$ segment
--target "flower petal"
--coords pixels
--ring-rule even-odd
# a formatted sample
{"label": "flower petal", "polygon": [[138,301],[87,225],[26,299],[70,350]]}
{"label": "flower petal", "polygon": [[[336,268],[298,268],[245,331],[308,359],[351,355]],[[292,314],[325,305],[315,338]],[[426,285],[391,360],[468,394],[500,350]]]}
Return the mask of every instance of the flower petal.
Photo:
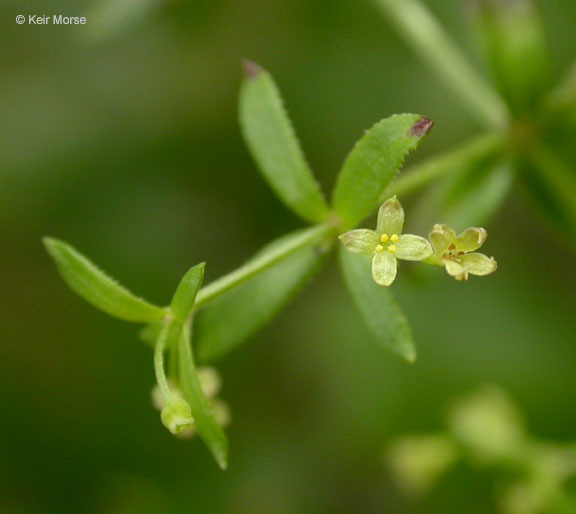
{"label": "flower petal", "polygon": [[486,239],[487,235],[485,228],[478,228],[475,227],[467,229],[460,234],[453,240],[457,250],[468,252],[472,252],[479,248],[483,244]]}
{"label": "flower petal", "polygon": [[379,235],[386,234],[390,236],[394,234],[400,235],[404,224],[404,211],[400,202],[395,195],[381,205],[378,213],[377,224],[377,232]]}
{"label": "flower petal", "polygon": [[375,231],[367,229],[355,229],[339,236],[339,239],[347,250],[353,253],[358,253],[370,255],[374,253],[376,247],[379,243],[379,239],[377,234]]}
{"label": "flower petal", "polygon": [[448,247],[452,244],[455,237],[455,233],[453,229],[452,229],[446,225],[436,224],[433,228],[429,235],[429,238],[433,248],[436,255],[440,256],[445,253],[448,249]]}
{"label": "flower petal", "polygon": [[383,286],[387,286],[391,285],[395,278],[397,273],[397,261],[393,254],[386,252],[381,253],[376,253],[373,258],[372,263],[372,276],[376,283]]}
{"label": "flower petal", "polygon": [[395,256],[399,259],[414,261],[419,261],[428,258],[433,252],[430,242],[424,238],[416,235],[405,234],[400,236],[399,241],[395,244],[396,248]]}
{"label": "flower petal", "polygon": [[483,254],[479,253],[470,253],[464,255],[460,258],[463,269],[468,273],[475,275],[482,276],[490,274],[497,270],[497,264],[494,258],[490,258]]}
{"label": "flower petal", "polygon": [[463,280],[467,280],[468,276],[467,272],[464,270],[463,266],[456,262],[451,260],[445,260],[444,263],[447,273],[457,280],[461,281]]}

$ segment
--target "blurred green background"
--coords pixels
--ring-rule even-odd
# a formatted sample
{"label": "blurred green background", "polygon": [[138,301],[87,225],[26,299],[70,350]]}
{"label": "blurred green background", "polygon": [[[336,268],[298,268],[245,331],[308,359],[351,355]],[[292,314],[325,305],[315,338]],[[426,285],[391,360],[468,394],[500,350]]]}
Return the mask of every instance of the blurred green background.
{"label": "blurred green background", "polygon": [[[163,428],[149,398],[154,381],[151,351],[136,338],[136,326],[116,321],[89,306],[67,290],[41,246],[41,235],[66,239],[134,291],[155,302],[167,302],[181,275],[194,263],[206,260],[208,281],[232,270],[268,241],[300,225],[265,186],[241,140],[236,118],[241,58],[247,57],[269,68],[279,83],[310,162],[326,190],[330,190],[340,165],[353,143],[376,121],[395,112],[417,112],[436,120],[436,128],[407,164],[449,149],[480,130],[469,116],[413,56],[368,0],[210,0],[168,0],[126,15],[126,24],[106,24],[106,3],[8,0],[1,5],[0,150],[0,309],[4,335],[0,347],[0,512],[13,513],[377,513],[494,513],[491,480],[464,468],[446,477],[432,495],[416,503],[398,493],[382,460],[382,450],[392,438],[405,432],[439,430],[451,400],[487,381],[502,385],[523,408],[535,433],[557,440],[576,439],[576,322],[576,275],[573,248],[517,187],[489,226],[485,253],[496,256],[500,268],[494,276],[458,284],[440,272],[431,280],[404,266],[395,289],[414,327],[420,358],[412,367],[374,345],[331,263],[293,304],[257,336],[218,363],[224,382],[222,396],[232,407],[230,469],[221,473],[200,441],[178,441]],[[573,0],[540,3],[558,77],[574,57],[576,10]],[[426,1],[476,63],[478,59],[461,0]],[[16,14],[88,15],[88,25],[79,27],[16,25]],[[409,218],[418,197],[405,205],[410,229],[424,234],[435,218],[418,227]]]}

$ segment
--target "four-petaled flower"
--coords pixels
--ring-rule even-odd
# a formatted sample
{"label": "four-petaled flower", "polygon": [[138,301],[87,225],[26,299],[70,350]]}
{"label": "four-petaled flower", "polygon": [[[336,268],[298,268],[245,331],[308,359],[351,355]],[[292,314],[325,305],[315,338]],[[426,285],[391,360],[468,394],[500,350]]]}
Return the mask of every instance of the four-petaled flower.
{"label": "four-petaled flower", "polygon": [[355,229],[338,237],[348,251],[373,256],[372,263],[372,275],[376,283],[383,286],[391,285],[397,274],[397,259],[416,261],[424,260],[432,255],[433,250],[428,240],[419,236],[408,234],[402,234],[404,222],[404,211],[398,199],[394,196],[386,201],[379,209],[376,231],[367,229]]}
{"label": "four-petaled flower", "polygon": [[429,263],[445,266],[447,273],[459,281],[467,280],[469,274],[483,276],[494,272],[497,268],[497,264],[493,257],[488,257],[483,254],[474,252],[483,244],[487,236],[486,231],[482,228],[468,228],[459,235],[455,236],[455,231],[446,225],[436,224],[429,236],[435,254],[428,259]]}

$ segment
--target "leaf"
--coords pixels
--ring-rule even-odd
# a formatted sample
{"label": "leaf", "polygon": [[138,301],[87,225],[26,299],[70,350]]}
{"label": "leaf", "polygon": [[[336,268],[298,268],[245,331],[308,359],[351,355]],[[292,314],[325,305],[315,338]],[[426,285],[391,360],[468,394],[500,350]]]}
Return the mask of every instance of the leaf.
{"label": "leaf", "polygon": [[515,114],[532,112],[549,86],[550,70],[546,44],[539,14],[532,0],[516,0],[512,1],[492,0],[477,0],[474,4],[476,25],[482,46],[498,88]]}
{"label": "leaf", "polygon": [[189,270],[181,280],[173,297],[171,304],[171,310],[175,318],[184,323],[190,315],[194,306],[196,296],[203,280],[205,263],[200,263]]}
{"label": "leaf", "polygon": [[370,258],[363,255],[353,254],[340,247],[340,259],[341,269],[347,286],[364,320],[373,333],[378,343],[387,349],[396,353],[411,363],[416,360],[416,350],[411,329],[405,316],[398,305],[390,288],[378,286],[374,281],[371,274]]}
{"label": "leaf", "polygon": [[253,63],[245,62],[244,66],[246,75],[240,92],[240,121],[246,143],[265,178],[278,196],[288,207],[305,220],[312,222],[324,221],[329,213],[328,206],[306,162],[290,121],[285,111],[278,89],[269,73]]}
{"label": "leaf", "polygon": [[399,114],[382,120],[367,131],[350,152],[338,177],[333,195],[334,210],[343,220],[347,228],[353,228],[375,208],[382,194],[401,166],[408,153],[417,147],[422,139],[429,132],[434,122],[417,114]]}
{"label": "leaf", "polygon": [[113,316],[127,321],[149,323],[163,318],[166,314],[165,310],[135,296],[100,270],[90,261],[72,247],[64,242],[53,238],[46,237],[42,239],[48,252],[54,260],[63,279],[72,290],[94,306]]}
{"label": "leaf", "polygon": [[213,411],[204,395],[198,379],[191,346],[189,331],[185,326],[180,334],[178,345],[178,356],[180,384],[185,400],[189,403],[197,431],[210,450],[221,469],[227,469],[228,442],[225,434],[216,420]]}
{"label": "leaf", "polygon": [[[203,362],[213,360],[224,355],[251,336],[282,309],[312,277],[319,268],[326,255],[313,247],[306,247],[280,261],[235,289],[212,301],[196,315],[196,346],[199,358]],[[258,259],[272,252],[278,247],[299,236],[302,230],[274,241],[253,257]]]}
{"label": "leaf", "polygon": [[561,225],[574,237],[576,230],[576,177],[573,171],[552,148],[541,144],[533,149],[526,164],[524,177],[533,194],[543,207],[546,213],[557,223]]}
{"label": "leaf", "polygon": [[426,217],[432,211],[439,222],[452,226],[462,228],[484,225],[500,207],[508,195],[514,181],[514,171],[510,162],[499,159],[489,158],[470,162],[447,181],[438,185],[431,193],[426,210]]}

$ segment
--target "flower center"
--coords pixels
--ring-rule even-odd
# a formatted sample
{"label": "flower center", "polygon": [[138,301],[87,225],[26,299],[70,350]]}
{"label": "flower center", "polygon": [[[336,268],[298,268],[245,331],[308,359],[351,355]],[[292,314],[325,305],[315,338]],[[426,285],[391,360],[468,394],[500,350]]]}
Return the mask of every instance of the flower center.
{"label": "flower center", "polygon": [[461,262],[460,257],[466,253],[463,251],[459,251],[457,250],[455,245],[451,244],[448,249],[441,257],[445,260],[450,260],[459,263]]}
{"label": "flower center", "polygon": [[390,253],[395,254],[398,248],[392,243],[396,243],[401,239],[397,234],[393,234],[389,237],[388,234],[382,234],[380,237],[380,242],[383,244],[378,244],[374,250],[378,253],[383,253],[385,249]]}

